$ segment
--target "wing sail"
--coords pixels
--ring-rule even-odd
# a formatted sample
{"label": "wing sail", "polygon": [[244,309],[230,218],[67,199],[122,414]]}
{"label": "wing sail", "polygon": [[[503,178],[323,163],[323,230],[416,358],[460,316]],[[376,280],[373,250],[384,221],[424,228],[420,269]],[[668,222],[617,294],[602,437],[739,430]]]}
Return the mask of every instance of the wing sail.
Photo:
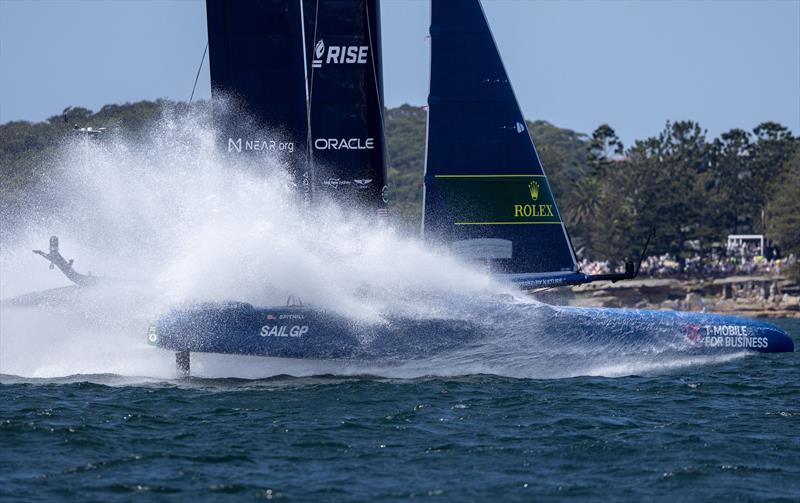
{"label": "wing sail", "polygon": [[206,0],[212,93],[214,116],[220,130],[223,149],[234,154],[261,154],[280,155],[294,174],[299,185],[310,191],[308,170],[307,137],[308,126],[304,61],[304,44],[301,5],[300,1],[272,0],[245,1],[241,0]]}
{"label": "wing sail", "polygon": [[493,271],[520,282],[546,280],[551,283],[580,282],[584,276],[578,272],[576,260],[550,186],[529,133],[481,6],[479,0],[433,0],[431,27],[431,69],[426,152],[423,233],[426,239],[449,244],[453,250],[469,259],[487,262]]}
{"label": "wing sail", "polygon": [[383,119],[383,90],[381,57],[379,0],[303,0],[306,43],[306,59],[309,87],[311,156],[314,167],[314,191],[340,202],[351,203],[386,213],[386,183],[385,146]]}

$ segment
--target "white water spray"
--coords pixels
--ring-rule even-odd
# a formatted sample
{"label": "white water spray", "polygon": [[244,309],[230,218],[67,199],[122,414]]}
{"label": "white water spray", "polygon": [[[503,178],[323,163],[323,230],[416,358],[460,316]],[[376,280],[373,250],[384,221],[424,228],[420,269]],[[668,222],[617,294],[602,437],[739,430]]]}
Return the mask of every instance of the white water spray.
{"label": "white water spray", "polygon": [[50,234],[60,235],[63,254],[76,258],[75,269],[110,278],[102,287],[56,293],[33,306],[0,305],[0,374],[46,378],[82,374],[105,374],[165,378],[175,377],[173,354],[145,345],[148,323],[173,306],[191,302],[237,300],[259,305],[283,305],[289,295],[364,323],[382,323],[386,316],[471,322],[488,343],[427,359],[386,366],[346,362],[278,361],[274,359],[197,355],[192,368],[199,375],[261,377],[278,374],[363,373],[402,377],[488,373],[520,377],[567,377],[571,375],[633,373],[680,366],[680,362],[638,357],[621,358],[623,347],[585,347],[568,343],[552,329],[541,305],[451,256],[379,225],[374,219],[320,200],[308,211],[294,198],[289,178],[279,160],[265,156],[232,158],[217,150],[214,132],[202,116],[177,116],[166,113],[144,141],[115,136],[104,142],[76,139],[66,143],[50,166],[44,203],[57,202],[60,209],[44,221],[28,221],[15,236],[3,238],[0,268],[0,299],[27,292],[69,284],[59,273],[48,271],[46,263],[29,250],[45,247]]}
{"label": "white water spray", "polygon": [[[288,176],[278,160],[267,156],[230,158],[217,150],[214,131],[204,125],[204,117],[164,115],[146,140],[130,141],[118,136],[103,142],[75,139],[65,144],[59,157],[52,161],[45,200],[62,202],[58,212],[44,222],[27,222],[20,233],[2,243],[2,299],[42,288],[69,284],[59,273],[47,271],[47,264],[29,250],[44,247],[50,234],[60,235],[63,254],[76,258],[75,269],[110,278],[113,282],[66,305],[20,309],[4,306],[0,342],[0,373],[44,376],[94,372],[152,373],[153,350],[143,346],[147,320],[178,304],[191,302],[237,300],[259,305],[282,305],[291,294],[308,303],[366,322],[379,323],[388,312],[418,317],[446,317],[453,302],[509,292],[482,273],[437,250],[426,249],[419,241],[398,236],[390,227],[382,227],[373,219],[324,201],[307,210],[295,201]],[[96,326],[80,324],[82,319],[94,319]],[[130,363],[140,353],[141,367]],[[168,367],[159,362],[158,371]]]}

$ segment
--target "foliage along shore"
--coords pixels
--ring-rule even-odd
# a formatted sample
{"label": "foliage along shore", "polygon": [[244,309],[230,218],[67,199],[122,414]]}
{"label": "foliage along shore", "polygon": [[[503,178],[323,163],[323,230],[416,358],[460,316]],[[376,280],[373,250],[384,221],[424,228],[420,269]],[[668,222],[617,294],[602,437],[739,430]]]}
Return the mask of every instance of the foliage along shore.
{"label": "foliage along shore", "polygon": [[[682,263],[687,257],[717,253],[726,235],[734,233],[764,233],[779,246],[784,255],[800,255],[800,148],[800,141],[784,126],[770,121],[757,125],[750,131],[735,128],[711,140],[700,125],[692,121],[668,122],[660,133],[625,147],[608,124],[600,125],[590,136],[539,120],[527,122],[580,256],[593,260],[607,260],[616,263],[636,257],[650,228],[657,231],[649,252],[656,255],[669,253]],[[23,220],[58,210],[51,203],[44,204],[37,196],[48,175],[48,159],[55,155],[74,124],[122,132],[127,139],[142,137],[166,111],[173,115],[208,112],[207,100],[191,104],[161,100],[103,106],[97,113],[84,108],[71,108],[40,123],[17,121],[0,125],[0,212],[7,230]],[[419,107],[404,105],[385,111],[393,217],[396,225],[411,234],[419,228],[423,179],[426,111]]]}

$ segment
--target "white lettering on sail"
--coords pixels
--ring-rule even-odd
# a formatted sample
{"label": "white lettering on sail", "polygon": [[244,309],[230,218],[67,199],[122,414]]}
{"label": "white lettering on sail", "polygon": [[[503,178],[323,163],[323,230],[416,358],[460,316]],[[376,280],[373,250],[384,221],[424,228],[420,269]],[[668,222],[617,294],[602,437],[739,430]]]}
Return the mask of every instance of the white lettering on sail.
{"label": "white lettering on sail", "polygon": [[323,64],[367,64],[368,46],[326,46],[321,39],[315,45],[314,57],[312,61],[312,68],[321,68]]}
{"label": "white lettering on sail", "polygon": [[329,178],[322,183],[325,185],[337,190],[341,186],[348,186],[352,183],[348,180],[343,180],[339,178]]}
{"label": "white lettering on sail", "polygon": [[314,141],[315,150],[369,150],[374,149],[374,138],[368,138],[364,139],[356,138],[343,139],[331,138],[319,138]]}
{"label": "white lettering on sail", "polygon": [[236,139],[230,138],[228,140],[228,152],[235,152],[240,153],[243,151],[261,151],[284,152],[294,153],[295,148],[294,142],[285,142],[273,140],[244,140],[241,138]]}
{"label": "white lettering on sail", "polygon": [[328,46],[328,54],[327,58],[326,63],[330,64],[331,62],[336,63],[342,48],[339,46]]}

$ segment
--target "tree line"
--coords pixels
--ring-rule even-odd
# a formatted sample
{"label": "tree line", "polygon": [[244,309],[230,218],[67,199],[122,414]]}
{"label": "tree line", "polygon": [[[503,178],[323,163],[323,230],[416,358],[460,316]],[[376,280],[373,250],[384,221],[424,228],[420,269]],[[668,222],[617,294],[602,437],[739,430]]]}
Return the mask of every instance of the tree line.
{"label": "tree line", "polygon": [[[729,233],[763,233],[786,253],[800,254],[800,141],[786,127],[770,121],[758,125],[751,130],[733,129],[711,139],[698,123],[691,121],[667,122],[662,132],[625,147],[610,125],[602,124],[589,136],[539,120],[527,123],[580,257],[616,262],[637,257],[650,228],[656,231],[650,252],[673,254],[680,261],[691,255],[707,255],[723,243]],[[84,108],[71,108],[40,123],[17,121],[0,125],[0,205],[5,231],[14,227],[15,222],[57,209],[37,197],[48,174],[48,163],[74,125],[124,130],[127,138],[142,136],[168,107],[172,114],[208,109],[208,102],[186,103],[161,100],[105,106],[96,113]],[[412,233],[418,231],[422,204],[426,111],[419,107],[404,105],[386,110],[385,121],[389,164],[388,175],[392,190],[392,218],[398,227]]]}
{"label": "tree line", "polygon": [[733,129],[709,140],[704,129],[694,121],[668,122],[658,135],[637,141],[626,149],[611,127],[605,124],[597,128],[588,140],[586,172],[572,187],[565,187],[569,204],[566,209],[567,220],[588,256],[614,260],[620,256],[634,257],[648,229],[656,230],[652,250],[656,254],[671,253],[681,264],[688,255],[706,256],[723,245],[728,234],[764,234],[788,253],[800,252],[800,143],[785,126],[772,122],[759,123],[752,131]]}

